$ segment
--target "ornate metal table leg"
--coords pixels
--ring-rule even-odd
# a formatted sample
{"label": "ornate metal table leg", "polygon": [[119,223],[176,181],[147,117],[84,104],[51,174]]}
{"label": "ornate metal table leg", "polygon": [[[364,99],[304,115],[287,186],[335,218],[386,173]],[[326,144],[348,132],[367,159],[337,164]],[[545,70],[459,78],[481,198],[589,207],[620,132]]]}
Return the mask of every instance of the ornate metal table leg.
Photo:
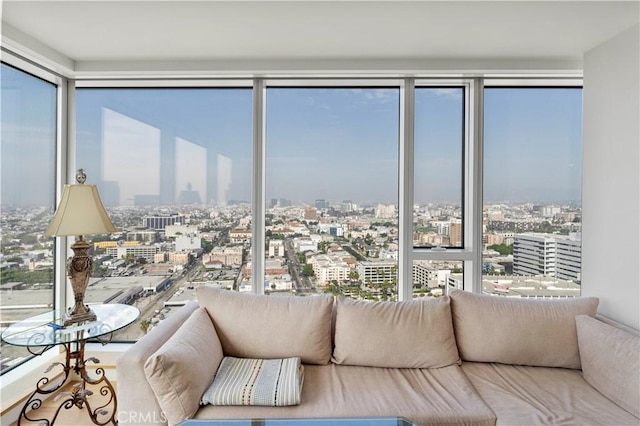
{"label": "ornate metal table leg", "polygon": [[[94,357],[84,358],[85,341],[81,340],[76,343],[76,350],[72,350],[71,343],[65,344],[66,358],[65,364],[59,363],[52,364],[44,373],[48,372],[57,365],[62,366],[64,373],[64,377],[60,383],[50,389],[44,389],[50,380],[46,377],[39,380],[35,390],[31,395],[23,408],[18,422],[20,426],[22,418],[38,423],[43,426],[53,426],[62,408],[69,409],[75,406],[81,409],[86,408],[93,423],[101,426],[110,423],[117,426],[117,400],[114,388],[106,376],[104,369],[100,367],[96,368],[97,379],[90,377],[86,370],[86,362],[98,363],[100,361]],[[42,399],[35,395],[48,395],[57,391],[66,383],[71,369],[81,377],[82,381],[73,385],[71,392],[61,392],[52,400],[56,402],[64,398],[59,404],[52,419],[38,418],[31,418],[26,410],[36,410],[42,406]],[[107,402],[92,410],[89,398],[94,393],[86,387],[87,383],[91,385],[97,385],[102,384],[98,392],[104,397],[108,397]],[[110,411],[105,408],[112,405],[111,415],[107,417]],[[72,368],[71,359],[75,361]]]}
{"label": "ornate metal table leg", "polygon": [[[66,361],[64,364],[60,362],[53,363],[45,370],[45,374],[50,372],[55,366],[62,366],[64,376],[59,383],[47,389],[47,386],[51,380],[47,377],[43,377],[36,383],[36,390],[30,395],[22,409],[17,424],[20,426],[23,418],[32,422],[39,422],[40,425],[48,426],[53,424],[57,415],[50,421],[44,418],[31,418],[28,410],[34,412],[42,406],[43,401],[41,396],[47,396],[59,390],[66,382],[68,378],[70,369],[70,359],[68,349],[65,345],[66,353]],[[51,348],[54,345],[41,348],[39,351],[33,351],[30,347],[26,347],[32,355],[40,355],[45,351]]]}
{"label": "ornate metal table leg", "polygon": [[[85,397],[85,402],[90,416],[94,424],[103,425],[110,423],[117,426],[117,400],[114,388],[106,376],[104,369],[100,367],[96,368],[95,373],[98,377],[94,378],[90,377],[86,370],[86,362],[100,363],[98,359],[94,357],[84,359],[84,345],[82,345],[82,353],[79,359],[81,363],[76,365],[76,371],[82,378],[82,386],[86,391],[86,384],[97,385],[104,383],[99,389],[99,393],[104,397],[108,397],[107,402],[92,410],[89,402]],[[98,417],[108,415],[109,411],[104,408],[113,405],[110,417],[100,421]],[[109,334],[108,340],[101,340],[103,346],[111,340],[112,334]]]}
{"label": "ornate metal table leg", "polygon": [[[81,377],[82,381],[74,385],[71,392],[62,393],[68,398],[64,402],[70,406],[75,406],[81,409],[86,407],[88,413],[93,423],[101,426],[110,423],[117,426],[117,400],[114,388],[106,376],[104,369],[100,367],[96,368],[95,373],[98,377],[93,379],[87,372],[86,365],[88,362],[99,363],[98,359],[94,357],[85,359],[84,355],[85,341],[80,341],[77,345],[77,350],[71,354],[71,358],[75,358],[74,372]],[[94,385],[98,385],[103,383],[99,390],[99,394],[104,397],[108,397],[107,402],[93,409],[89,397],[94,393],[87,388],[87,384]],[[107,411],[107,409],[111,404],[113,409]],[[103,345],[108,342],[102,341]]]}

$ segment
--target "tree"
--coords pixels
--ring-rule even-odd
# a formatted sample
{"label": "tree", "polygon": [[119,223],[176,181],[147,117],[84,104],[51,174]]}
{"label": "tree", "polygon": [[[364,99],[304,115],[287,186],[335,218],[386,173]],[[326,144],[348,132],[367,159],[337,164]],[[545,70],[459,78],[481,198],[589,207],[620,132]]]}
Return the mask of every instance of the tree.
{"label": "tree", "polygon": [[8,263],[12,263],[23,264],[23,260],[22,258],[17,256],[12,256],[14,257],[7,258],[6,261]]}
{"label": "tree", "polygon": [[504,244],[496,244],[494,245],[488,246],[488,248],[496,251],[502,255],[504,256],[506,255],[513,254],[513,246],[509,246]]}
{"label": "tree", "polygon": [[150,321],[149,321],[146,319],[145,319],[140,322],[140,328],[144,335],[145,334],[148,332],[148,331],[151,325]]}
{"label": "tree", "polygon": [[318,249],[322,251],[322,252],[326,254],[327,253],[327,249],[330,244],[331,243],[327,241],[323,241],[318,244]]}
{"label": "tree", "polygon": [[15,282],[21,282],[26,284],[43,283],[53,283],[53,269],[40,270],[28,271],[16,269],[8,269],[0,272],[0,282],[4,283]]}
{"label": "tree", "polygon": [[308,276],[313,276],[314,274],[313,267],[312,265],[307,263],[307,264],[304,265],[302,272],[303,275]]}
{"label": "tree", "polygon": [[214,246],[213,242],[209,240],[202,240],[202,247],[204,252],[207,253],[211,252]]}
{"label": "tree", "polygon": [[33,234],[28,233],[24,233],[17,236],[21,243],[27,245],[33,245],[38,243],[37,236]]}

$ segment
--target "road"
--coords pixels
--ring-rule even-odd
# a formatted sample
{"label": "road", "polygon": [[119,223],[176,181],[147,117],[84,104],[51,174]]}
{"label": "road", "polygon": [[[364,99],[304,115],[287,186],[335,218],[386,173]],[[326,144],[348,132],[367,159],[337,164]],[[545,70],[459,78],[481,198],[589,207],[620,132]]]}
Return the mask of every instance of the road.
{"label": "road", "polygon": [[301,273],[302,267],[298,259],[291,239],[285,239],[284,243],[285,253],[285,257],[287,261],[289,272],[292,278],[294,288],[297,294],[302,295],[313,294],[317,293],[315,288],[309,278]]}
{"label": "road", "polygon": [[174,279],[174,284],[167,289],[159,293],[151,295],[138,299],[133,305],[140,310],[140,314],[137,320],[129,326],[114,334],[114,340],[137,340],[144,334],[139,324],[144,320],[151,320],[157,311],[163,310],[164,302],[170,298],[178,288],[187,286],[199,269],[200,262],[196,261],[179,277]]}

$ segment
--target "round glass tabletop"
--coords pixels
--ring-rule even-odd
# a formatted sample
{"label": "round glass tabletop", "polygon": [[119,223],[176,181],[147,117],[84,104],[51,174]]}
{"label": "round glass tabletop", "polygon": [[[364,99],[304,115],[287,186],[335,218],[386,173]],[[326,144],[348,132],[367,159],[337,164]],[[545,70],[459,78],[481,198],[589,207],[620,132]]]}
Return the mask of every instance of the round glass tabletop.
{"label": "round glass tabletop", "polygon": [[79,324],[72,324],[63,328],[62,311],[52,311],[25,319],[10,326],[2,332],[1,339],[6,343],[17,346],[28,346],[32,347],[57,345],[95,338],[114,332],[134,322],[140,314],[139,310],[134,306],[122,304],[100,304],[88,306],[96,315],[98,320]]}

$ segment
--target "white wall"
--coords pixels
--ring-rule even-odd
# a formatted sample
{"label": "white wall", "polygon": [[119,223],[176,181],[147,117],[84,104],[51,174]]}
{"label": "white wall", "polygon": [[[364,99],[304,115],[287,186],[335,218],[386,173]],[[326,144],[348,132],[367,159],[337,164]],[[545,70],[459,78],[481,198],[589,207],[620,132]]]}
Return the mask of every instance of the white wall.
{"label": "white wall", "polygon": [[640,25],[631,28],[587,52],[584,57],[584,123],[583,172],[582,295],[600,297],[599,313],[636,329],[640,329],[640,225],[639,205],[640,195],[640,106]]}

